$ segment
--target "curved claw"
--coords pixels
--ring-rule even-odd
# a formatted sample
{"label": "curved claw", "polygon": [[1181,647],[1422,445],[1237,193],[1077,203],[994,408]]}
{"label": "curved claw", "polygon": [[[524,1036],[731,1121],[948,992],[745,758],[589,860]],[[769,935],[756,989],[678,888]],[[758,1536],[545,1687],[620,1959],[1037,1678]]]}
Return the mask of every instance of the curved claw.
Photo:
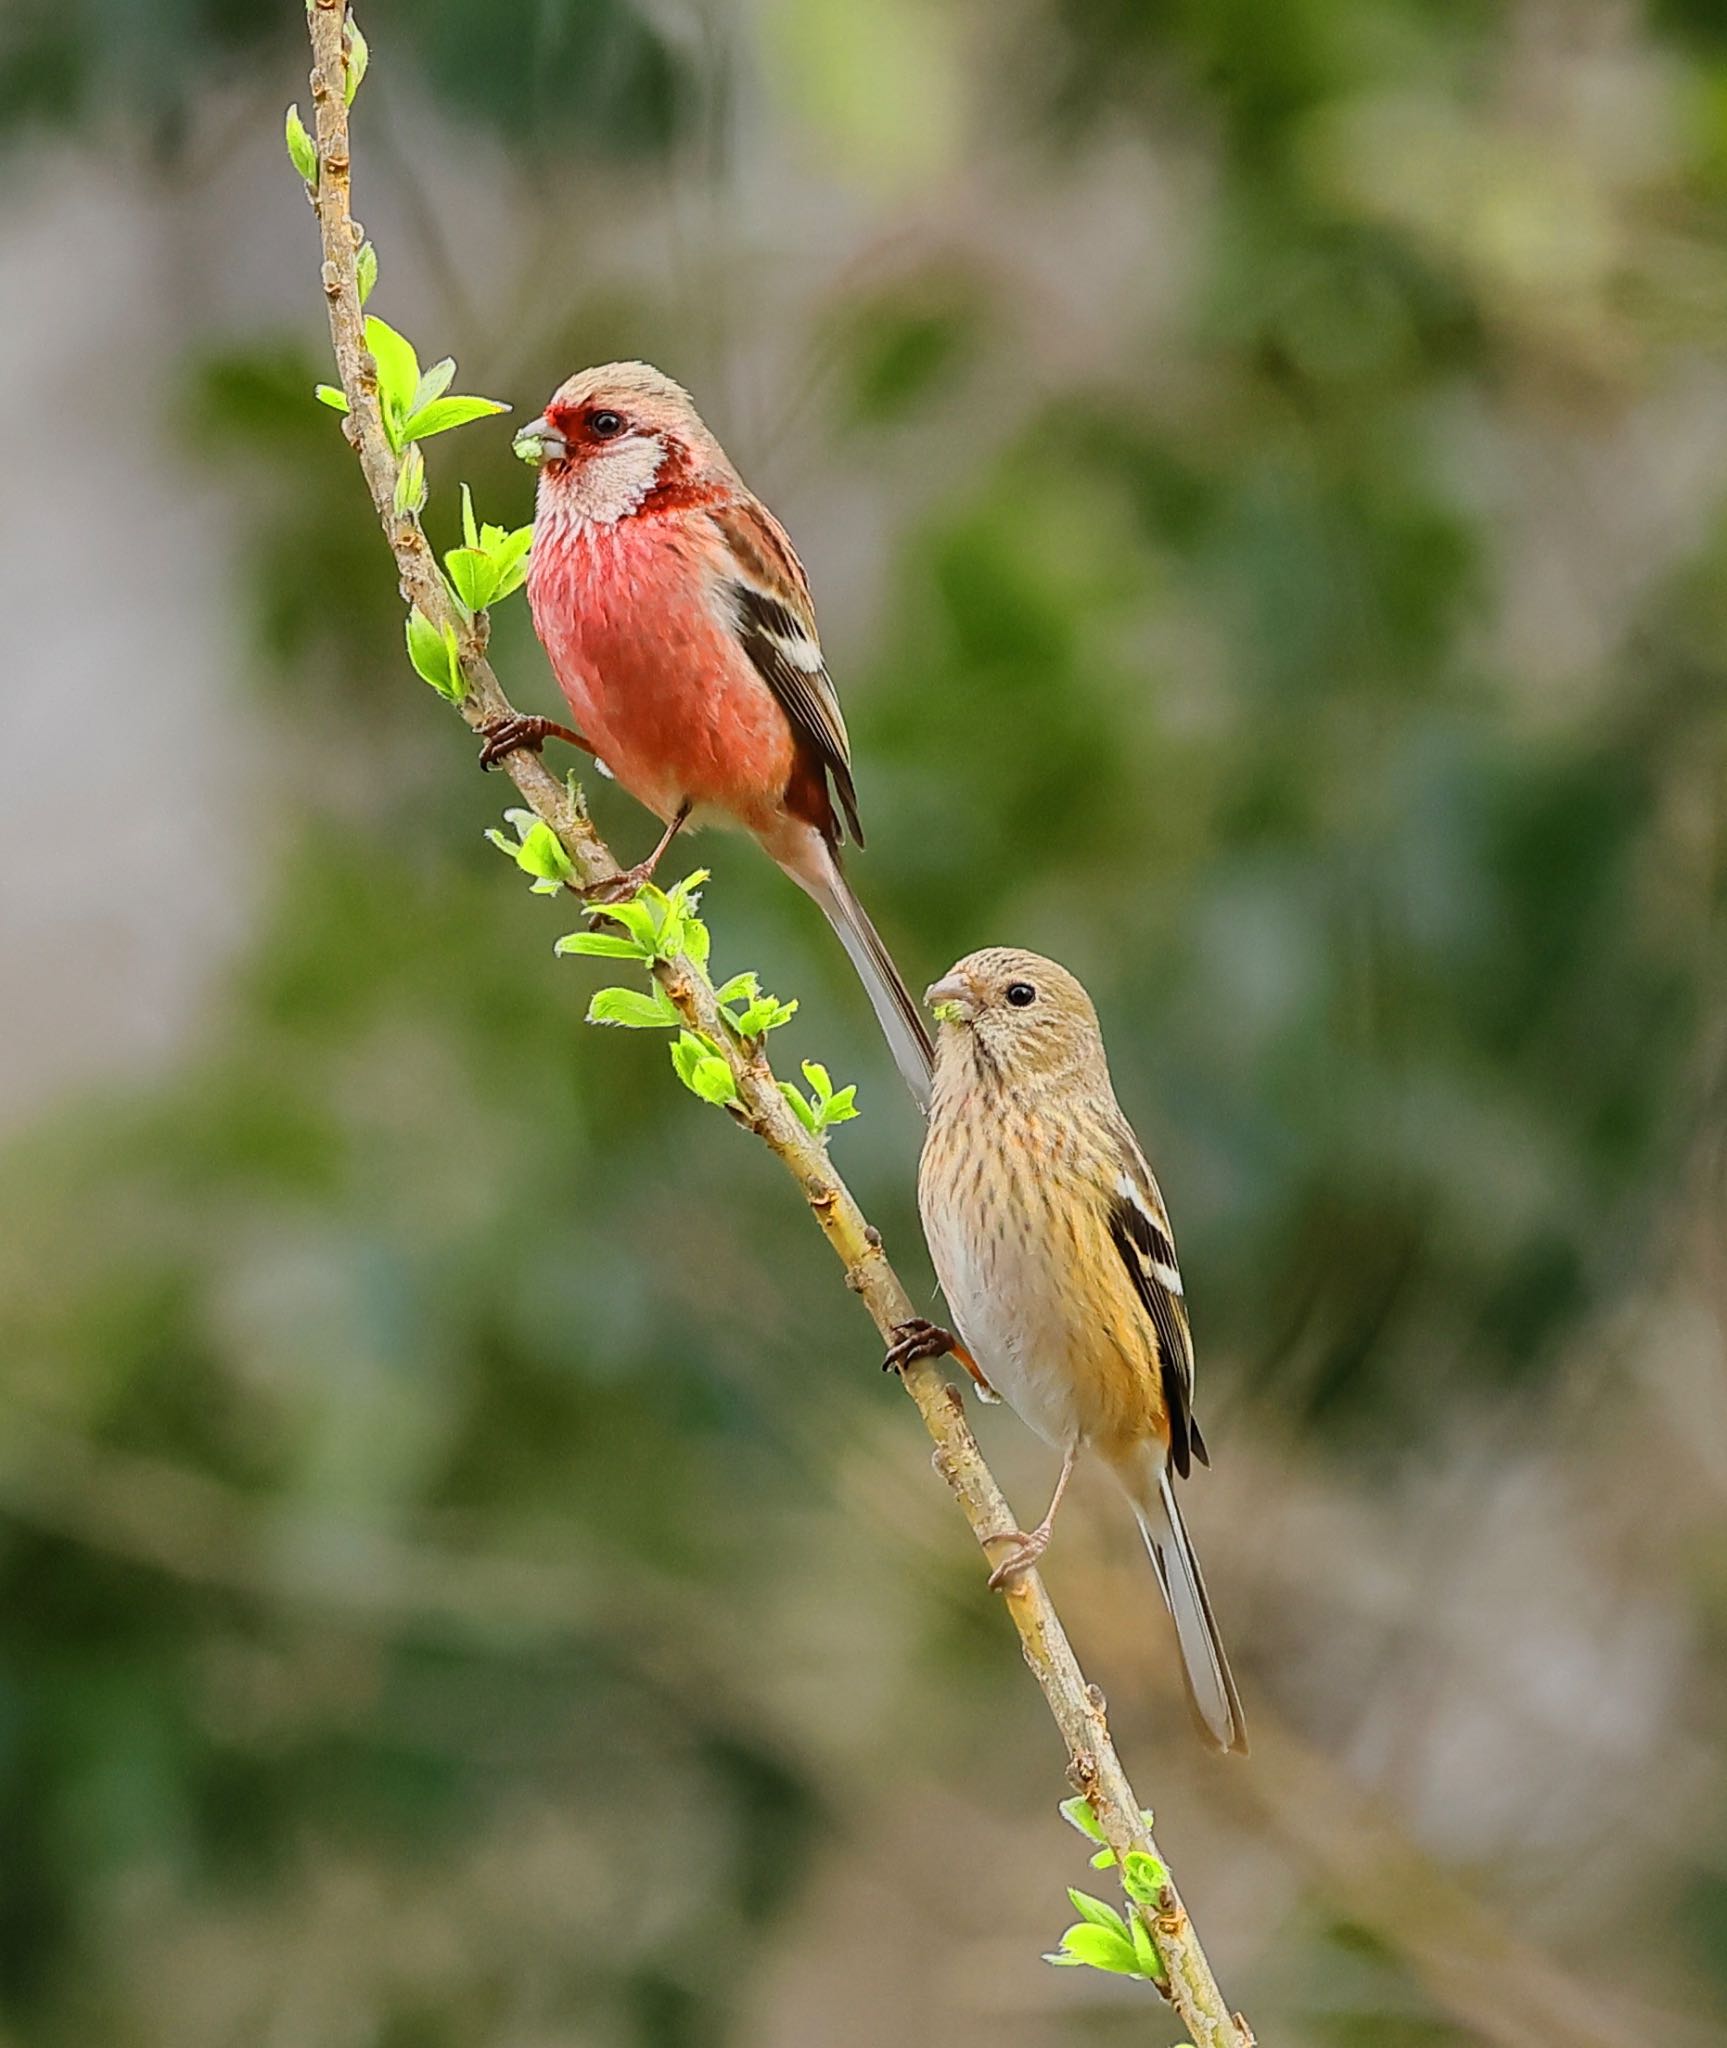
{"label": "curved claw", "polygon": [[921,1358],[936,1358],[957,1352],[960,1348],[957,1339],[951,1331],[924,1318],[913,1318],[896,1326],[893,1332],[893,1342],[885,1354],[882,1369],[886,1371],[903,1371],[906,1366]]}
{"label": "curved claw", "polygon": [[1017,1542],[1019,1547],[992,1570],[987,1583],[990,1591],[1000,1591],[1013,1580],[1034,1568],[1048,1546],[1049,1534],[1046,1528],[1031,1532],[1017,1531],[1008,1532]]}
{"label": "curved claw", "polygon": [[597,905],[613,904],[631,900],[651,878],[657,864],[655,860],[647,860],[606,880],[583,886],[579,892],[584,902]]}
{"label": "curved claw", "polygon": [[560,738],[586,752],[592,751],[583,737],[570,728],[538,715],[515,714],[497,717],[478,729],[483,743],[479,755],[481,769],[492,769],[511,752],[522,750],[539,751],[548,737]]}

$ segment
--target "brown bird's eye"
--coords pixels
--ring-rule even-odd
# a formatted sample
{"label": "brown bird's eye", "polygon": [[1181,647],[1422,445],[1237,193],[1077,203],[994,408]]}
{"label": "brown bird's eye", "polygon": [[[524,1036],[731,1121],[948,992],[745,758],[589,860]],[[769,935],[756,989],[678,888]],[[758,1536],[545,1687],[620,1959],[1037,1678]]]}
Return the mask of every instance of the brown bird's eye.
{"label": "brown bird's eye", "polygon": [[1036,998],[1035,988],[1031,984],[1021,981],[1017,981],[1008,985],[1005,991],[1006,1000],[1012,1007],[1023,1008],[1032,1004]]}
{"label": "brown bird's eye", "polygon": [[591,415],[589,421],[590,430],[597,438],[605,439],[613,438],[623,430],[625,422],[620,414],[610,410],[598,410]]}

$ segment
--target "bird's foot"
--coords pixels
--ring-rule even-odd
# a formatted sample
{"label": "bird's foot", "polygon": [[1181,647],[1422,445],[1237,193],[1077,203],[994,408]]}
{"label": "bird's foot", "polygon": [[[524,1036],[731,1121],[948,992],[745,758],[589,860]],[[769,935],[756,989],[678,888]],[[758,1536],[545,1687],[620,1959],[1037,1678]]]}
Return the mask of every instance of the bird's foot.
{"label": "bird's foot", "polygon": [[968,1349],[953,1332],[924,1318],[914,1318],[895,1327],[893,1343],[884,1357],[883,1371],[898,1371],[918,1359],[952,1355],[963,1367],[974,1383],[980,1399],[993,1405],[1002,1399],[989,1382]]}
{"label": "bird's foot", "polygon": [[883,1371],[901,1371],[916,1360],[946,1356],[960,1349],[955,1333],[925,1318],[913,1318],[896,1326],[892,1332],[893,1340],[883,1359]]}
{"label": "bird's foot", "polygon": [[1048,1546],[1050,1533],[1046,1526],[1030,1532],[1010,1531],[991,1541],[1013,1540],[1018,1547],[991,1571],[988,1581],[990,1591],[999,1591],[1035,1566]]}
{"label": "bird's foot", "polygon": [[483,743],[479,755],[480,767],[490,770],[512,752],[522,750],[539,751],[547,738],[560,738],[586,752],[592,752],[586,740],[572,729],[539,715],[511,714],[496,717],[477,729]]}
{"label": "bird's foot", "polygon": [[648,859],[607,879],[582,886],[577,892],[585,903],[592,906],[613,905],[631,900],[653,876],[658,861]]}

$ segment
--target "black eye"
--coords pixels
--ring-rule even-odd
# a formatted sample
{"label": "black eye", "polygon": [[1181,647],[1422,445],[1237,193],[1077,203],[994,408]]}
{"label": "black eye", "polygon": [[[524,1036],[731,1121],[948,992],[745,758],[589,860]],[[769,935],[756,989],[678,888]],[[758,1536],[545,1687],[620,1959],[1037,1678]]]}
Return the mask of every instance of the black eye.
{"label": "black eye", "polygon": [[591,415],[589,421],[590,430],[597,438],[606,439],[614,437],[623,430],[625,423],[622,416],[612,410],[598,410]]}
{"label": "black eye", "polygon": [[1006,1001],[1013,1007],[1023,1008],[1032,1004],[1036,998],[1036,990],[1031,984],[1021,981],[1017,981],[1008,985],[1005,990]]}

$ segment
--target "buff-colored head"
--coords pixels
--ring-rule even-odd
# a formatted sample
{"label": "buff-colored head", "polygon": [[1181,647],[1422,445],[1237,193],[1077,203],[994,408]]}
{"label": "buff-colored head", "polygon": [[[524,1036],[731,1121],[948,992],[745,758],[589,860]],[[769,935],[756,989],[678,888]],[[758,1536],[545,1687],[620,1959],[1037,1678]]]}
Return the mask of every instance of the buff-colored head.
{"label": "buff-colored head", "polygon": [[515,436],[516,453],[541,468],[540,505],[586,521],[610,524],[639,510],[653,493],[725,491],[736,486],[736,474],[683,387],[647,363],[623,362],[583,370],[559,387],[541,415]]}
{"label": "buff-colored head", "polygon": [[1070,1077],[1089,1078],[1105,1068],[1103,1043],[1095,1008],[1078,979],[1054,961],[1020,948],[989,948],[967,955],[925,993],[937,1021],[937,1076],[965,1065],[1008,1086],[1028,1086]]}

